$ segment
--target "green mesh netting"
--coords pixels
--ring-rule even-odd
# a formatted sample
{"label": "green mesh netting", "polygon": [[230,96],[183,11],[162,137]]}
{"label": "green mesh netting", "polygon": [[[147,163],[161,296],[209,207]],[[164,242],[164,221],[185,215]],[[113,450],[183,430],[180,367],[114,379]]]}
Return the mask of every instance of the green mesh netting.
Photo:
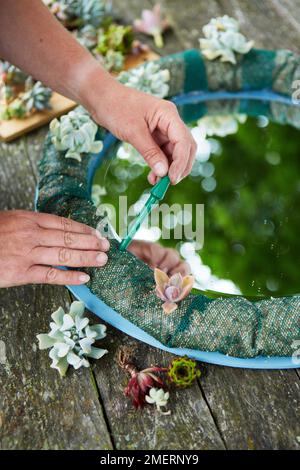
{"label": "green mesh netting", "polygon": [[[251,301],[241,296],[212,299],[202,295],[189,295],[174,313],[168,316],[162,312],[162,301],[156,297],[153,272],[148,266],[128,252],[119,252],[117,241],[112,239],[108,264],[102,269],[92,268],[86,269],[91,278],[88,286],[92,292],[121,315],[169,347],[183,347],[205,351],[214,351],[242,358],[250,358],[258,355],[271,356],[291,356],[293,352],[293,341],[300,338],[300,296],[285,297]],[[170,69],[170,96],[201,90],[258,90],[266,88],[288,95],[292,93],[292,82],[300,77],[300,56],[288,51],[272,51],[254,50],[240,58],[237,65],[205,60],[197,50],[180,53],[159,60],[160,67]],[[64,153],[55,150],[48,135],[45,143],[43,157],[39,165],[40,176],[39,185],[38,210],[72,218],[96,227],[99,221],[95,208],[91,202],[88,175],[92,155],[85,155],[80,162],[64,158]],[[232,100],[221,102],[209,102],[199,105],[185,105],[180,107],[181,116],[188,122],[202,114],[245,112],[252,115],[263,114],[280,123],[288,123],[300,128],[300,108],[277,103]],[[100,135],[105,136],[105,130],[99,129]],[[115,153],[116,146],[109,152]]]}

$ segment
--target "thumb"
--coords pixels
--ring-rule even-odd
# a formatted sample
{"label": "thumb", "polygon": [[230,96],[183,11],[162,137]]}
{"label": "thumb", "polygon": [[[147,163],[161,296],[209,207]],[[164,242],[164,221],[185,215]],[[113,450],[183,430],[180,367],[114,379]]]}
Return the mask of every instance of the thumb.
{"label": "thumb", "polygon": [[158,177],[163,177],[168,173],[169,165],[168,159],[161,149],[155,141],[152,136],[147,126],[145,126],[141,131],[137,131],[137,134],[132,138],[130,142],[142,156],[146,162],[153,171]]}

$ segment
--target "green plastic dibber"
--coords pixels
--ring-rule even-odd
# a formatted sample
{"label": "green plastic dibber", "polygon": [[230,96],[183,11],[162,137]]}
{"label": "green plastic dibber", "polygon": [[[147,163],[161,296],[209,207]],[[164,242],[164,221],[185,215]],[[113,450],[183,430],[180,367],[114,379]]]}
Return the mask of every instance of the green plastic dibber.
{"label": "green plastic dibber", "polygon": [[132,240],[134,236],[140,227],[142,223],[149,214],[155,205],[164,198],[165,195],[170,184],[170,180],[167,175],[159,180],[153,187],[150,192],[150,195],[144,206],[139,214],[130,226],[129,231],[126,237],[122,241],[119,246],[120,251],[125,251]]}

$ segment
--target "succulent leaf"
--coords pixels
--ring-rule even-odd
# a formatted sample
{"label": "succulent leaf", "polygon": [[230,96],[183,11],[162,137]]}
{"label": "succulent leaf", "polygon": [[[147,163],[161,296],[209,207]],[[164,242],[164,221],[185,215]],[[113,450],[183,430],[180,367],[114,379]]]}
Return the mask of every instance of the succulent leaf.
{"label": "succulent leaf", "polygon": [[54,321],[50,323],[51,331],[47,334],[41,334],[37,335],[39,343],[39,349],[50,349],[49,356],[52,360],[51,367],[57,369],[61,375],[65,375],[69,365],[71,365],[76,369],[83,367],[89,367],[88,357],[98,359],[109,351],[92,346],[96,340],[106,337],[106,329],[105,325],[89,325],[89,319],[83,316],[84,312],[84,303],[75,300],[72,304],[68,313],[65,313],[61,307],[52,314],[51,316]]}

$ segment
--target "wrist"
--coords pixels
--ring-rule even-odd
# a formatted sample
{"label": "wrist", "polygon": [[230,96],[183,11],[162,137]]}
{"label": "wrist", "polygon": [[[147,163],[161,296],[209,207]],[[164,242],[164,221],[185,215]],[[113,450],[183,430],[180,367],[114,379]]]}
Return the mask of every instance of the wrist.
{"label": "wrist", "polygon": [[105,116],[111,111],[110,106],[111,98],[117,94],[117,90],[122,87],[117,80],[112,77],[93,57],[92,60],[87,61],[83,64],[81,64],[80,69],[73,71],[73,83],[76,83],[76,95],[75,100],[85,108],[100,125],[105,125]]}

